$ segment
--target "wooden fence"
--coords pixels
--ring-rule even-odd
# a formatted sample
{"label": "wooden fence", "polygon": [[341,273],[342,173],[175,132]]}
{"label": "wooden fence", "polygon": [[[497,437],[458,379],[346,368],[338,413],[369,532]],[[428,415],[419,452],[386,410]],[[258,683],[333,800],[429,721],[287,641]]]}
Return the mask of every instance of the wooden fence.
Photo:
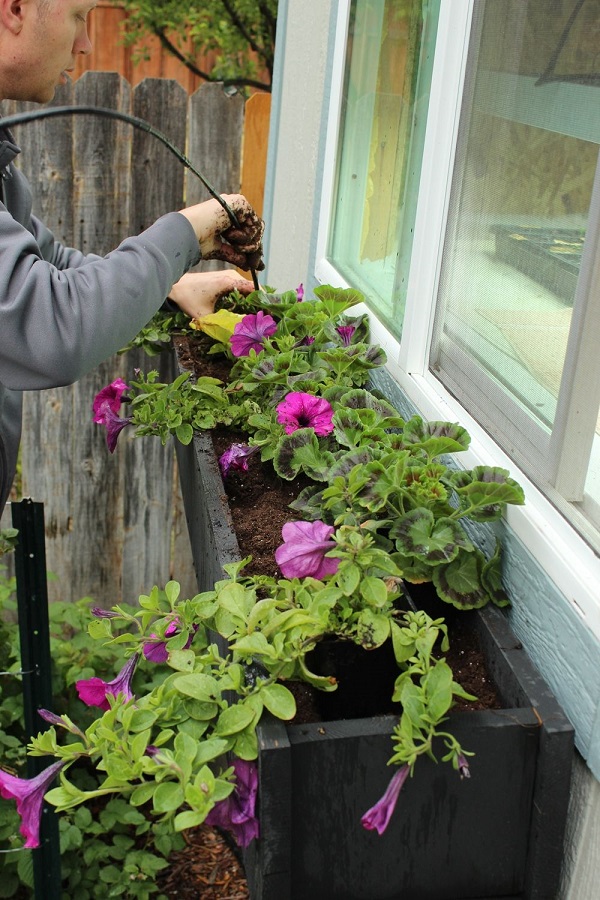
{"label": "wooden fence", "polygon": [[[90,594],[101,606],[137,600],[138,595],[171,578],[181,581],[186,590],[194,590],[195,583],[177,484],[172,440],[164,448],[158,438],[135,438],[123,431],[114,457],[107,452],[104,429],[92,423],[91,406],[96,392],[116,377],[131,378],[134,368],[161,370],[161,381],[171,377],[169,353],[151,358],[138,351],[112,357],[72,387],[26,393],[22,447],[22,493],[45,504],[47,564],[57,579],[49,584],[50,599],[74,600]],[[128,235],[138,233],[163,213],[207,198],[204,186],[155,138],[120,121],[84,114],[46,119],[14,128],[15,138],[23,150],[19,163],[32,184],[35,211],[65,244],[105,255]],[[260,129],[252,122],[254,101],[226,95],[218,85],[206,84],[191,96],[174,80],[147,79],[134,88],[116,73],[89,73],[57,92],[54,105],[88,105],[119,110],[148,120],[182,150],[215,188],[224,193],[240,191],[242,142],[257,183],[247,185],[248,195],[262,196],[262,182],[267,139],[264,95],[256,95]],[[4,103],[3,115],[33,107],[29,104]]]}

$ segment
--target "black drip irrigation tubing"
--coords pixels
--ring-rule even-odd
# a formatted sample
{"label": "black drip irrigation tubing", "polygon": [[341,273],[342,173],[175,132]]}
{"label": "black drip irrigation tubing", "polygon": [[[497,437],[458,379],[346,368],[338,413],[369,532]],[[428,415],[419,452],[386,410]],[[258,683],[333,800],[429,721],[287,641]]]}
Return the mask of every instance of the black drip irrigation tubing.
{"label": "black drip irrigation tubing", "polygon": [[[122,112],[106,108],[90,106],[59,106],[13,114],[0,118],[0,126],[8,128],[41,119],[64,115],[83,114],[97,115],[123,121],[155,137],[175,155],[178,160],[198,178],[210,194],[222,207],[226,212],[233,226],[239,227],[239,222],[235,213],[222,197],[212,186],[205,177],[179,149],[172,143],[168,137],[145,120]],[[255,269],[250,269],[255,290],[260,288]]]}

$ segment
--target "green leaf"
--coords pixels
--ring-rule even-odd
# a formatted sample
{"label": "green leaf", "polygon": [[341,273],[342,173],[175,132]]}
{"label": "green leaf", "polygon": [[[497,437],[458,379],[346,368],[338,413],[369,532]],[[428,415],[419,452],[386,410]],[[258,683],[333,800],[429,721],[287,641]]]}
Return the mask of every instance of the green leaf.
{"label": "green leaf", "polygon": [[171,782],[163,782],[156,787],[153,797],[153,807],[155,811],[161,813],[168,812],[172,812],[179,808],[184,802],[184,793],[183,789],[179,783]]}
{"label": "green leaf", "polygon": [[336,581],[345,596],[350,597],[356,592],[360,582],[362,572],[358,565],[344,561],[340,566],[336,577]]}
{"label": "green leaf", "polygon": [[437,723],[444,717],[451,707],[453,698],[453,677],[451,669],[443,660],[439,660],[426,676],[424,682],[424,687],[427,697],[427,710],[433,724]]}
{"label": "green leaf", "polygon": [[142,784],[135,788],[130,797],[130,803],[134,806],[142,806],[149,801],[153,794],[156,787],[155,782]]}
{"label": "green leaf", "polygon": [[170,651],[168,661],[169,666],[177,671],[186,672],[191,672],[194,668],[196,656],[194,651],[190,649],[186,650],[178,650]]}
{"label": "green leaf", "polygon": [[205,701],[220,700],[221,694],[218,682],[214,677],[200,673],[185,675],[176,678],[173,683],[174,687],[181,693],[194,699]]}
{"label": "green leaf", "polygon": [[231,743],[227,740],[219,738],[210,738],[201,742],[197,747],[195,759],[195,765],[203,765],[217,758],[227,752]]}
{"label": "green leaf", "polygon": [[192,426],[188,423],[182,423],[175,429],[175,434],[180,443],[184,445],[188,445],[191,443],[193,436],[193,430]]}
{"label": "green leaf", "polygon": [[283,720],[290,720],[296,715],[296,704],[294,696],[284,685],[274,683],[263,687],[260,689],[260,697],[267,709],[275,716]]}
{"label": "green leaf", "polygon": [[135,709],[132,714],[129,727],[131,732],[140,732],[150,728],[157,721],[158,714],[149,710],[139,709]]}
{"label": "green leaf", "polygon": [[252,709],[241,702],[233,706],[228,707],[220,714],[215,730],[218,735],[231,735],[242,731],[254,720],[254,713]]}
{"label": "green leaf", "polygon": [[377,608],[382,608],[389,602],[389,594],[388,589],[384,581],[380,578],[371,575],[362,578],[360,585],[360,591],[362,596],[366,603]]}
{"label": "green leaf", "polygon": [[196,812],[191,810],[187,810],[175,816],[173,824],[175,831],[179,832],[185,830],[196,827],[202,823],[206,817],[206,813]]}
{"label": "green leaf", "polygon": [[357,629],[357,638],[361,645],[369,649],[373,649],[380,646],[387,640],[390,635],[390,621],[389,617],[370,609],[363,609],[358,616]]}
{"label": "green leaf", "polygon": [[433,581],[439,597],[460,609],[481,608],[487,604],[489,597],[481,582],[481,575],[485,559],[479,550],[472,553],[460,553],[455,560],[448,565],[439,566],[432,569]]}
{"label": "green leaf", "polygon": [[419,560],[433,566],[449,562],[455,558],[461,549],[471,551],[473,546],[460,525],[449,518],[443,517],[436,519],[430,509],[419,507],[406,514],[394,524],[390,531],[390,536],[395,538],[397,548],[400,553],[415,557]]}

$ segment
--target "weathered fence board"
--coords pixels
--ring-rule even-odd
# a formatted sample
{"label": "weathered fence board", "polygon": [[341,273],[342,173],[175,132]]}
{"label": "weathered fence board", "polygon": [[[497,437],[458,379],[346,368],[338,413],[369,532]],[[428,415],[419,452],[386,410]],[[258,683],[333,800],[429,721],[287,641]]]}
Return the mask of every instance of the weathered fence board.
{"label": "weathered fence board", "polygon": [[[149,358],[140,351],[112,357],[72,387],[26,393],[22,462],[23,494],[45,503],[48,568],[58,576],[48,585],[51,599],[74,600],[89,594],[102,604],[136,600],[137,595],[174,576],[188,593],[195,585],[179,497],[175,491],[173,442],[163,448],[157,438],[133,438],[125,429],[113,457],[106,450],[104,431],[91,422],[91,403],[96,392],[116,377],[130,378],[134,368],[159,369],[161,380],[171,378],[169,356]],[[35,211],[65,244],[101,254],[111,251],[126,235],[139,232],[163,213],[208,196],[194,175],[186,174],[177,158],[152,137],[119,122],[90,114],[42,120],[15,128],[16,141],[25,148],[19,163],[32,184]],[[93,72],[58,90],[53,105],[87,105],[117,109],[144,118],[168,136],[221,193],[239,192],[244,106],[241,96],[228,97],[219,85],[205,85],[190,99],[176,82],[150,78],[133,89],[118,74]],[[5,114],[34,106],[14,103],[3,106]]]}

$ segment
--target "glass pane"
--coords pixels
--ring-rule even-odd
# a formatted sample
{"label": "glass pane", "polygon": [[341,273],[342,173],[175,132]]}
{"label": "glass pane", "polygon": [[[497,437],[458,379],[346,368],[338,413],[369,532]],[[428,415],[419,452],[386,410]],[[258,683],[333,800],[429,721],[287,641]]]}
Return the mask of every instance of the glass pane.
{"label": "glass pane", "polygon": [[[399,243],[411,240],[414,209],[411,179],[418,181],[427,101],[431,73],[432,51],[439,4],[420,0],[352,0],[344,82],[343,107],[337,165],[333,222],[328,257],[349,283],[363,290],[393,332],[400,334],[403,300],[401,284],[407,273],[398,278]],[[403,246],[402,259],[410,258]]]}
{"label": "glass pane", "polygon": [[548,433],[553,426],[562,374],[600,144],[600,90],[597,79],[600,66],[600,1],[549,0],[494,0],[483,5],[483,17],[475,22],[473,39],[476,45],[463,107],[449,221],[444,250],[432,366],[443,366],[444,354],[469,360],[482,379],[486,376]]}

